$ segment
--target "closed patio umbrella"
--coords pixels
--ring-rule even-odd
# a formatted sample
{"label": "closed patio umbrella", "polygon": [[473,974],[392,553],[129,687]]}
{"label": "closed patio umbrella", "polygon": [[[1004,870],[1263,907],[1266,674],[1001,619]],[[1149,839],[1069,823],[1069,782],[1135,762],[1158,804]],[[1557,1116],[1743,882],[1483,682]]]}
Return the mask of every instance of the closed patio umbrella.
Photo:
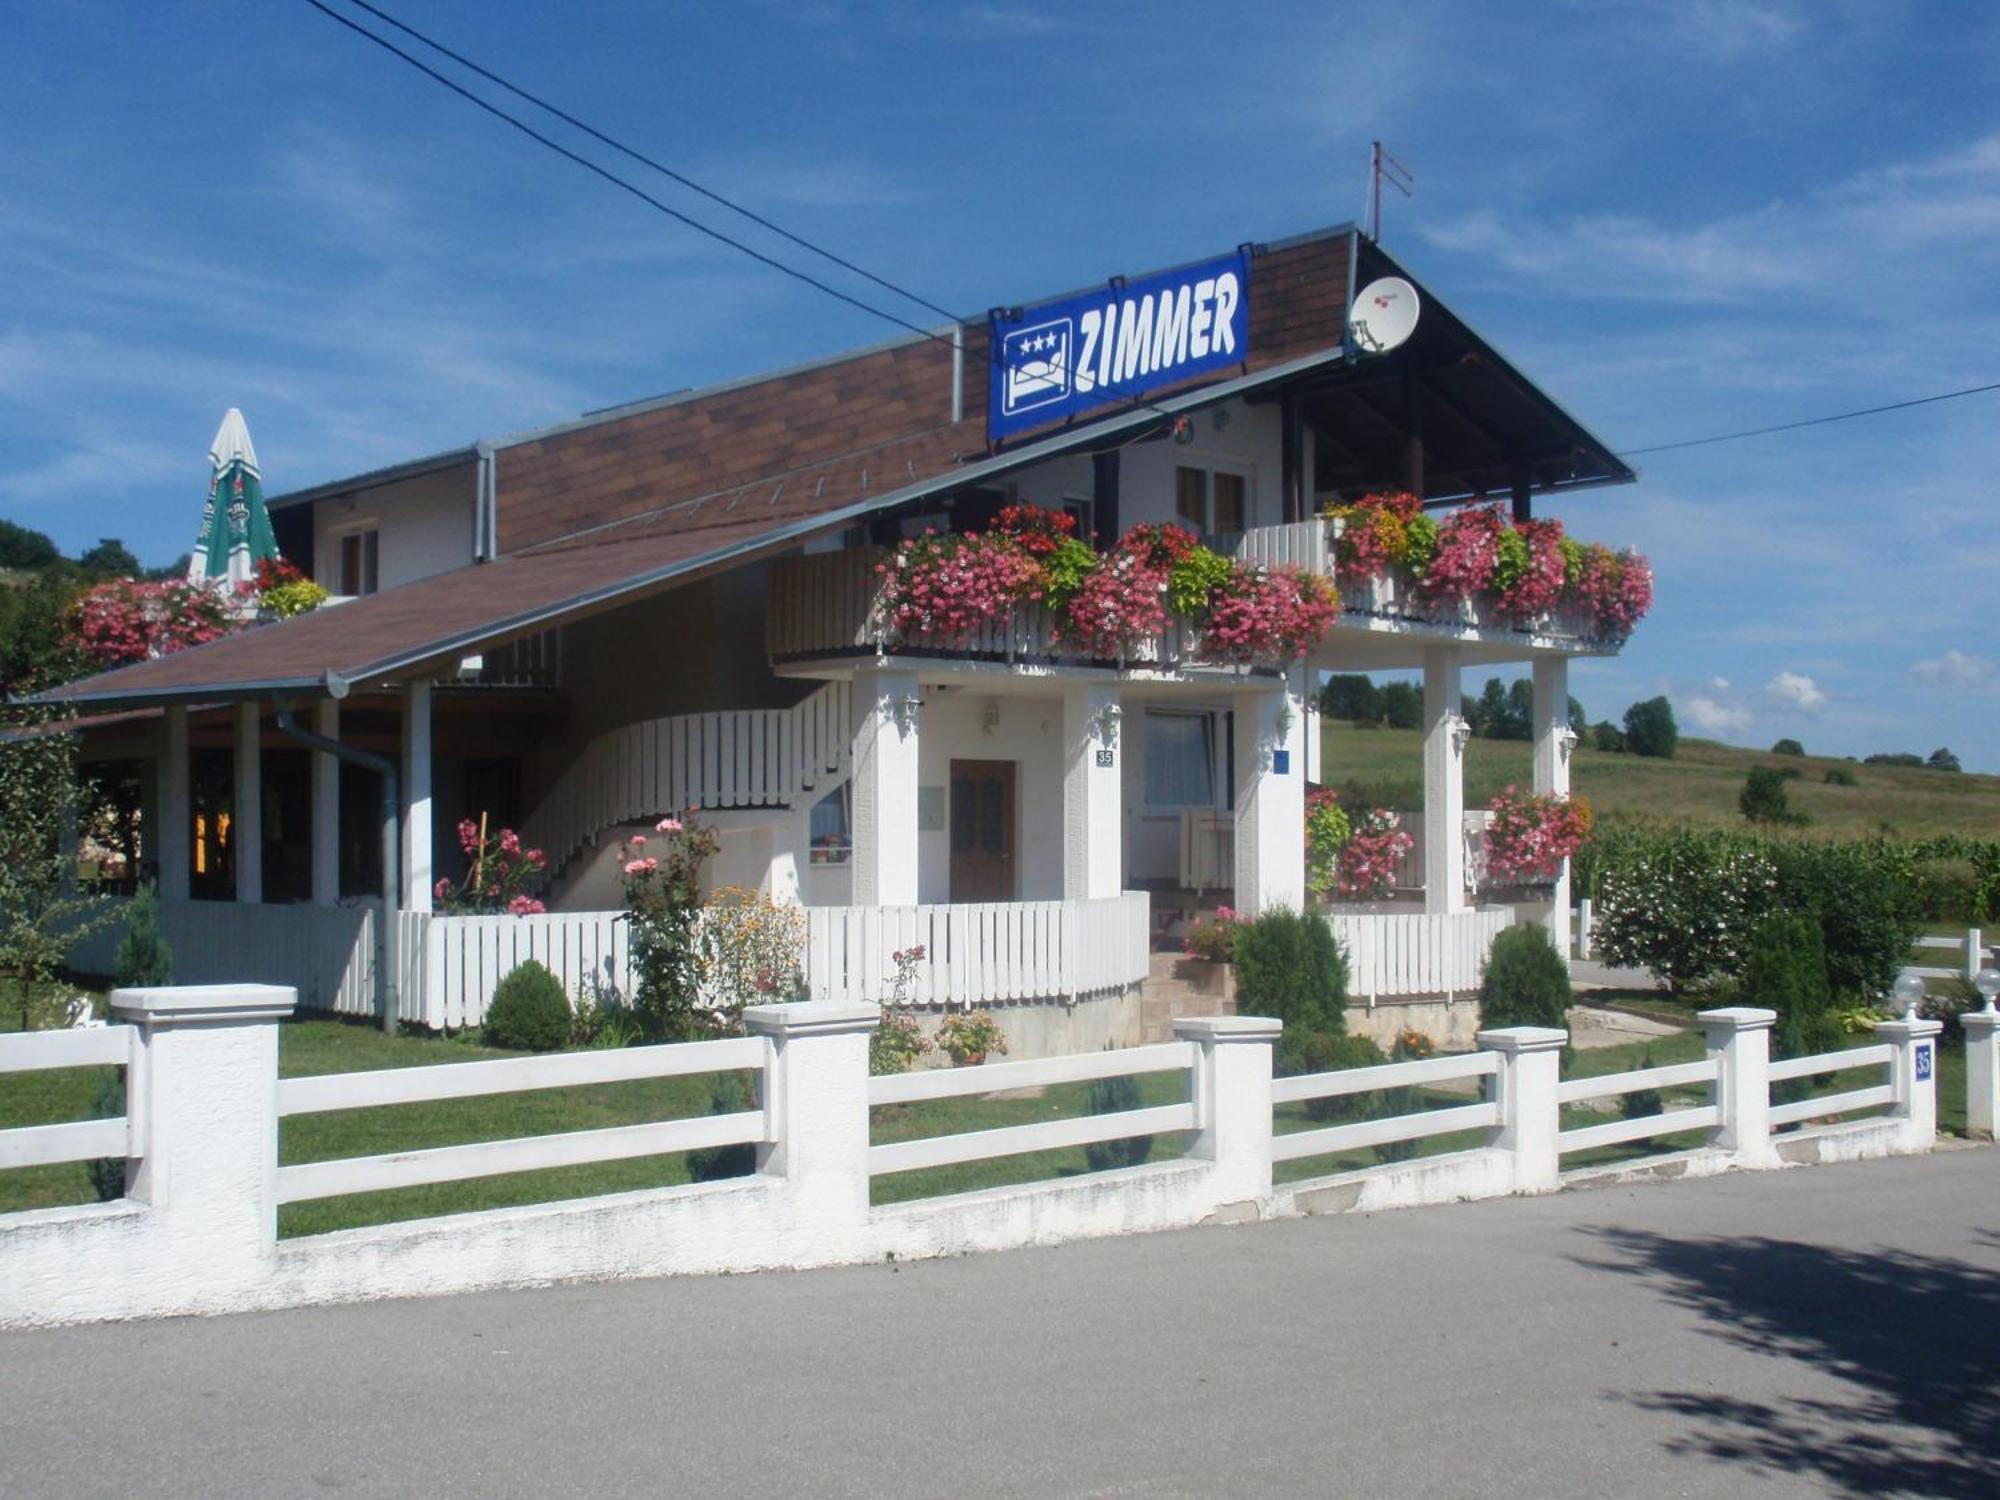
{"label": "closed patio umbrella", "polygon": [[260,561],[278,557],[278,549],[263,496],[257,458],[241,411],[231,407],[223,419],[210,450],[211,480],[200,533],[190,559],[188,577],[193,582],[211,581],[233,587],[251,580]]}

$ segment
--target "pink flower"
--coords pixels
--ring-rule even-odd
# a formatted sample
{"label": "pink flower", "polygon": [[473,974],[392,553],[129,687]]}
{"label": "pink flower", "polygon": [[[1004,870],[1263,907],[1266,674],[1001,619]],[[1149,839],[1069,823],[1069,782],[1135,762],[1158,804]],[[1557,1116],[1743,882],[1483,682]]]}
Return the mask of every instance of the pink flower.
{"label": "pink flower", "polygon": [[646,872],[646,861],[641,859],[634,859],[626,862],[622,868],[622,873],[629,877],[641,875]]}
{"label": "pink flower", "polygon": [[511,829],[503,829],[500,836],[500,848],[503,853],[511,856],[520,854],[521,846],[517,833]]}
{"label": "pink flower", "polygon": [[508,913],[517,916],[545,913],[546,908],[540,900],[524,895],[517,895],[508,904]]}
{"label": "pink flower", "polygon": [[647,839],[645,835],[641,834],[633,834],[628,841],[635,848],[642,847],[647,843]]}
{"label": "pink flower", "polygon": [[[656,832],[667,835],[674,835],[683,832],[683,826],[680,820],[671,816],[662,819],[656,826]],[[643,842],[642,838],[639,842]]]}
{"label": "pink flower", "polygon": [[538,869],[544,867],[547,863],[547,858],[545,852],[538,848],[531,848],[526,851],[524,858],[528,864]]}
{"label": "pink flower", "polygon": [[433,892],[435,899],[444,900],[450,897],[452,889],[451,881],[447,878],[441,878],[436,882]]}

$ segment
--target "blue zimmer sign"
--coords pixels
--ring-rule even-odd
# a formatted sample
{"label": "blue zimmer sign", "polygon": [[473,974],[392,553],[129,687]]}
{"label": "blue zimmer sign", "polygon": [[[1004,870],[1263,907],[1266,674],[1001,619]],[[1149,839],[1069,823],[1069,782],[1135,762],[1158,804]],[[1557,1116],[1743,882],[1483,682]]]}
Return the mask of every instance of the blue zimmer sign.
{"label": "blue zimmer sign", "polygon": [[1242,363],[1248,350],[1249,256],[1240,250],[1228,256],[1018,311],[994,311],[990,329],[993,366],[989,381],[988,437],[992,441],[1142,397],[1153,390]]}
{"label": "blue zimmer sign", "polygon": [[1932,1076],[1932,1047],[1929,1042],[1919,1043],[1915,1051],[1915,1081],[1922,1082],[1930,1080]]}

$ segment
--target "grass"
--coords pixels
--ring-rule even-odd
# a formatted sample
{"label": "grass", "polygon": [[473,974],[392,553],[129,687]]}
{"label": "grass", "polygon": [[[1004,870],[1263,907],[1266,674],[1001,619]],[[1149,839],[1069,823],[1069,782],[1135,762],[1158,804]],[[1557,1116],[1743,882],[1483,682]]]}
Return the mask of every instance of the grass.
{"label": "grass", "polygon": [[[1684,737],[1670,761],[1577,747],[1571,763],[1573,790],[1588,797],[1600,821],[1650,821],[1709,827],[1746,828],[1736,802],[1751,766],[1793,766],[1801,778],[1786,783],[1791,807],[1808,818],[1801,832],[1813,837],[1848,838],[1881,833],[1913,839],[1945,834],[2000,838],[2000,776],[1864,765],[1833,758],[1781,756]],[[1321,779],[1336,787],[1350,780],[1363,784],[1371,801],[1402,808],[1421,807],[1421,735],[1415,731],[1367,728],[1325,719]],[[1480,808],[1507,785],[1531,785],[1531,744],[1474,738],[1467,746],[1466,805]],[[1825,784],[1824,772],[1837,766],[1855,776],[1854,787]]]}

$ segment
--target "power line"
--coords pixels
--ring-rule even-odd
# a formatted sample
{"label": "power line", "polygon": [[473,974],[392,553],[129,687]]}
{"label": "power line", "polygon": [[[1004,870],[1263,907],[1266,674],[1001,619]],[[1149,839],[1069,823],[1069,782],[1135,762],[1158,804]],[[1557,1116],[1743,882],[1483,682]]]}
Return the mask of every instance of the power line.
{"label": "power line", "polygon": [[1987,392],[2000,391],[2000,382],[1986,384],[1879,406],[1777,425],[1625,450],[1616,455],[1624,458],[1702,446],[1823,425],[1935,403]]}
{"label": "power line", "polygon": [[775,234],[789,242],[945,318],[956,321],[957,315],[915,292],[870,271],[764,217],[619,140],[416,29],[367,0],[347,1],[461,66],[616,151]]}

